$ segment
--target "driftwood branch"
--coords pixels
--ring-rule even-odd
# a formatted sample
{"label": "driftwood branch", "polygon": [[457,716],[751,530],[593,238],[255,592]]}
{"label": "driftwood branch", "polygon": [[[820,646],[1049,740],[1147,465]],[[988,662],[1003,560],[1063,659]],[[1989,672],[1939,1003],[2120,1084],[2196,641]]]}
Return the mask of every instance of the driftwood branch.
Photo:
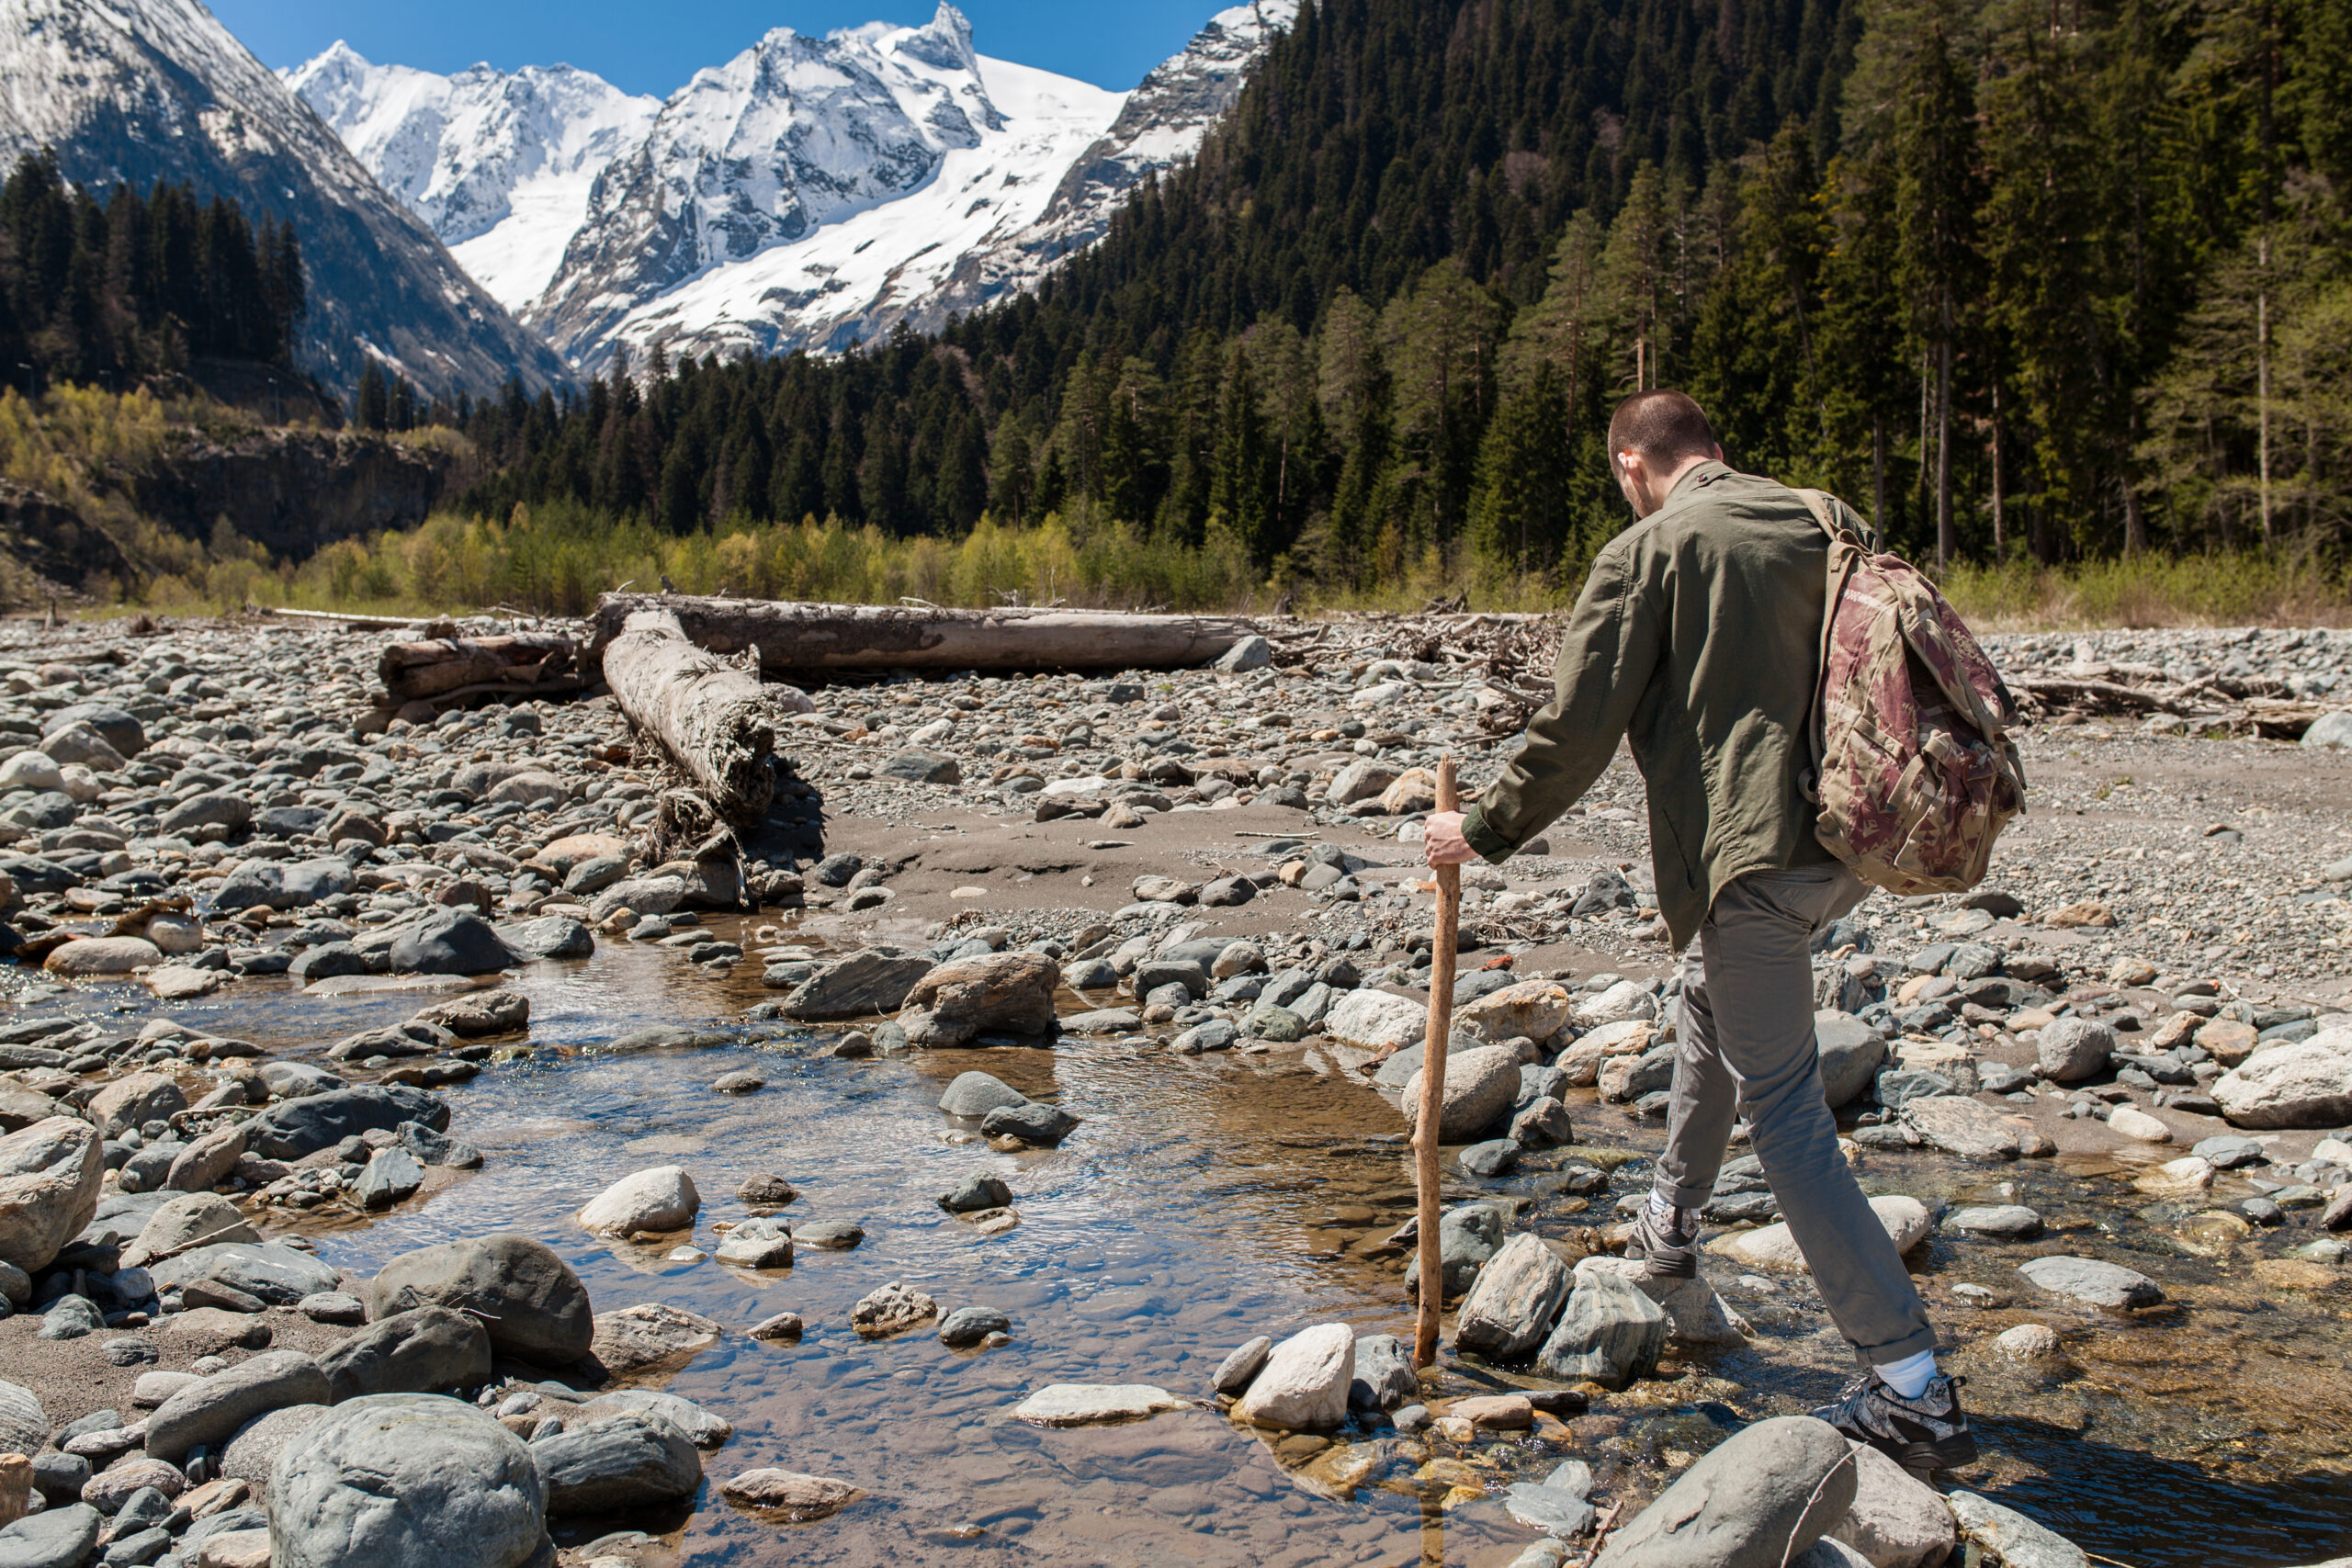
{"label": "driftwood branch", "polygon": [[640,735],[649,736],[719,815],[734,822],[755,820],[764,813],[773,796],[774,774],[769,761],[776,742],[770,701],[757,678],[693,644],[666,607],[638,610],[603,649],[603,670],[617,705]]}
{"label": "driftwood branch", "polygon": [[576,692],[581,684],[574,670],[576,645],[571,637],[554,633],[520,633],[480,638],[436,638],[389,645],[379,657],[379,675],[394,705],[420,700],[448,700],[466,688],[484,688],[537,694],[537,688]]}
{"label": "driftwood branch", "polygon": [[686,640],[715,654],[729,655],[756,647],[763,668],[772,671],[835,671],[891,670],[1107,670],[1193,667],[1213,660],[1258,629],[1243,617],[1130,614],[1065,609],[948,610],[924,605],[847,605],[668,595],[606,594],[594,618],[592,655],[616,640],[633,615],[650,609],[671,614]]}

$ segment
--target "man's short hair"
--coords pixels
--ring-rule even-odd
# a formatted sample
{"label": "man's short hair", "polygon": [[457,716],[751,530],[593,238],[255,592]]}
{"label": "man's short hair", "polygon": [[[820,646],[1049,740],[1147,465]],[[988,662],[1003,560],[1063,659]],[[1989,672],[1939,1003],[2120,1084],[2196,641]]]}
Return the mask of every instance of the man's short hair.
{"label": "man's short hair", "polygon": [[1699,403],[1683,391],[1661,389],[1636,392],[1615,409],[1607,437],[1611,455],[1630,451],[1654,462],[1675,460],[1690,456],[1712,457],[1719,443]]}

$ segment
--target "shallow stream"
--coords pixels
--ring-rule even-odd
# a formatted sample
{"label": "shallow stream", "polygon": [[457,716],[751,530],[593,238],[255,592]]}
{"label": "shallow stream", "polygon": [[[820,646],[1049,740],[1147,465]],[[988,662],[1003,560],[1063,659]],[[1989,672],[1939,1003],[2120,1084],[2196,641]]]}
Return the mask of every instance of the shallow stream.
{"label": "shallow stream", "polygon": [[[534,1051],[450,1090],[454,1132],[485,1150],[485,1168],[373,1221],[312,1222],[322,1256],[364,1277],[397,1253],[446,1239],[514,1229],[550,1243],[579,1272],[601,1310],[659,1301],[712,1316],[731,1331],[666,1384],[736,1424],[691,1512],[563,1531],[568,1545],[624,1526],[667,1532],[682,1563],[1436,1564],[1501,1568],[1531,1537],[1492,1499],[1466,1501],[1458,1483],[1538,1477],[1570,1450],[1594,1463],[1609,1496],[1646,1497],[1668,1472],[1745,1421],[1832,1396],[1849,1369],[1804,1279],[1717,1282],[1758,1331],[1754,1347],[1596,1404],[1568,1451],[1530,1439],[1458,1453],[1377,1429],[1269,1442],[1231,1425],[1205,1403],[1210,1370],[1242,1339],[1340,1318],[1366,1332],[1410,1332],[1391,1232],[1413,1201],[1400,1119],[1319,1050],[1188,1057],[1075,1040],[1054,1051],[943,1052],[854,1062],[814,1055],[820,1036],[770,1023],[741,1046],[614,1055],[596,1047],[644,1024],[727,1022],[763,998],[755,964],[731,976],[696,971],[673,952],[608,941],[586,962],[526,968]],[[2133,1323],[2049,1307],[2013,1271],[2031,1248],[1940,1238],[1917,1256],[1939,1320],[1971,1342],[1956,1356],[1991,1461],[1965,1479],[2110,1560],[2143,1568],[2282,1568],[2352,1551],[2352,1292],[2273,1290],[2251,1277],[2252,1243],[2211,1258],[2186,1249],[2178,1221],[2208,1205],[2151,1203],[2111,1162],[1974,1168],[1921,1153],[1871,1156],[1864,1184],[1923,1198],[2032,1203],[2068,1243],[2156,1277],[2171,1302]],[[774,1171],[802,1190],[785,1218],[855,1221],[868,1238],[852,1252],[802,1251],[791,1269],[759,1275],[589,1238],[571,1218],[587,1198],[634,1168],[683,1165],[704,1196],[695,1245],[708,1251],[744,1177]],[[416,992],[320,998],[252,980],[171,1016],[298,1057],[424,1005]],[[1061,1148],[1006,1156],[968,1141],[934,1103],[954,1075],[976,1066],[1085,1119]],[[848,1329],[851,1304],[888,1280],[1012,1317],[1011,1346],[952,1352],[923,1330],[869,1345]],[[1155,1383],[1203,1404],[1131,1426],[1044,1431],[1010,1418],[1024,1393],[1050,1382]],[[715,1481],[765,1464],[850,1480],[870,1495],[833,1518],[781,1529],[719,1502]],[[1566,1149],[1487,1188],[1532,1201],[1525,1222],[1555,1235],[1604,1218],[1616,1194],[1642,1189],[1645,1166],[1634,1162],[1589,1213],[1544,1189]],[[1022,1223],[985,1237],[934,1205],[961,1176],[984,1168],[1009,1182]],[[2072,1371],[2048,1382],[1991,1354],[1990,1334],[2030,1317],[2065,1335]],[[1591,1103],[1572,1106],[1585,1144],[1650,1152],[1660,1134]],[[784,1310],[808,1321],[798,1345],[752,1342],[741,1331]],[[164,1011],[114,987],[39,1006]],[[1526,1381],[1449,1362],[1446,1393]],[[768,1087],[741,1099],[713,1093],[712,1079],[748,1066]],[[1962,1280],[1987,1285],[2013,1305],[1970,1309],[1949,1293]]]}

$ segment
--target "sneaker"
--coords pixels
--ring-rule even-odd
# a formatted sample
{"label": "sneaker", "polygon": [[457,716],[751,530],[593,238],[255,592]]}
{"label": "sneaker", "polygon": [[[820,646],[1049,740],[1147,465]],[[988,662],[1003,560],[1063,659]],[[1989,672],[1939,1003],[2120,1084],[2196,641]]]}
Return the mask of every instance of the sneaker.
{"label": "sneaker", "polygon": [[1871,1368],[1849,1382],[1836,1403],[1811,1412],[1815,1418],[1827,1422],[1850,1439],[1873,1446],[1916,1474],[1961,1467],[1975,1462],[1979,1451],[1956,1392],[1964,1380],[1944,1375],[1934,1377],[1917,1399],[1905,1399]]}
{"label": "sneaker", "polygon": [[1696,1217],[1689,1210],[1676,1210],[1676,1220],[1680,1223],[1687,1214],[1690,1216],[1690,1229],[1668,1229],[1659,1224],[1652,1210],[1645,1203],[1624,1244],[1624,1257],[1645,1262],[1644,1278],[1687,1280],[1698,1276]]}

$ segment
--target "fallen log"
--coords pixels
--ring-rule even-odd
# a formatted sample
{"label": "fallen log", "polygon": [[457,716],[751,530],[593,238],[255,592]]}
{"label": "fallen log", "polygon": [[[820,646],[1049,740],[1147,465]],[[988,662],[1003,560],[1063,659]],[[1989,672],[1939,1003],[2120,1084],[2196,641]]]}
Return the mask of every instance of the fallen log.
{"label": "fallen log", "polygon": [[615,700],[635,730],[652,739],[716,811],[729,822],[752,822],[764,814],[772,797],[775,781],[770,761],[776,741],[771,703],[758,678],[690,642],[676,615],[661,607],[637,609],[602,649],[602,668]]}
{"label": "fallen log", "polygon": [[563,634],[533,632],[477,638],[445,637],[389,645],[379,656],[378,673],[394,707],[413,701],[449,698],[465,687],[491,687],[517,692],[570,680],[567,691],[579,689],[573,665],[577,644]]}
{"label": "fallen log", "polygon": [[1130,614],[1061,609],[966,611],[914,606],[852,605],[668,595],[609,594],[599,603],[590,643],[591,656],[617,640],[632,615],[650,609],[670,614],[690,642],[715,654],[732,655],[754,647],[765,671],[843,671],[892,670],[1109,670],[1193,667],[1213,660],[1258,630],[1242,617]]}
{"label": "fallen log", "polygon": [[2168,695],[2098,680],[2040,676],[2015,676],[2007,678],[2008,686],[2041,697],[2077,700],[2176,714],[2182,711],[2181,704]]}

